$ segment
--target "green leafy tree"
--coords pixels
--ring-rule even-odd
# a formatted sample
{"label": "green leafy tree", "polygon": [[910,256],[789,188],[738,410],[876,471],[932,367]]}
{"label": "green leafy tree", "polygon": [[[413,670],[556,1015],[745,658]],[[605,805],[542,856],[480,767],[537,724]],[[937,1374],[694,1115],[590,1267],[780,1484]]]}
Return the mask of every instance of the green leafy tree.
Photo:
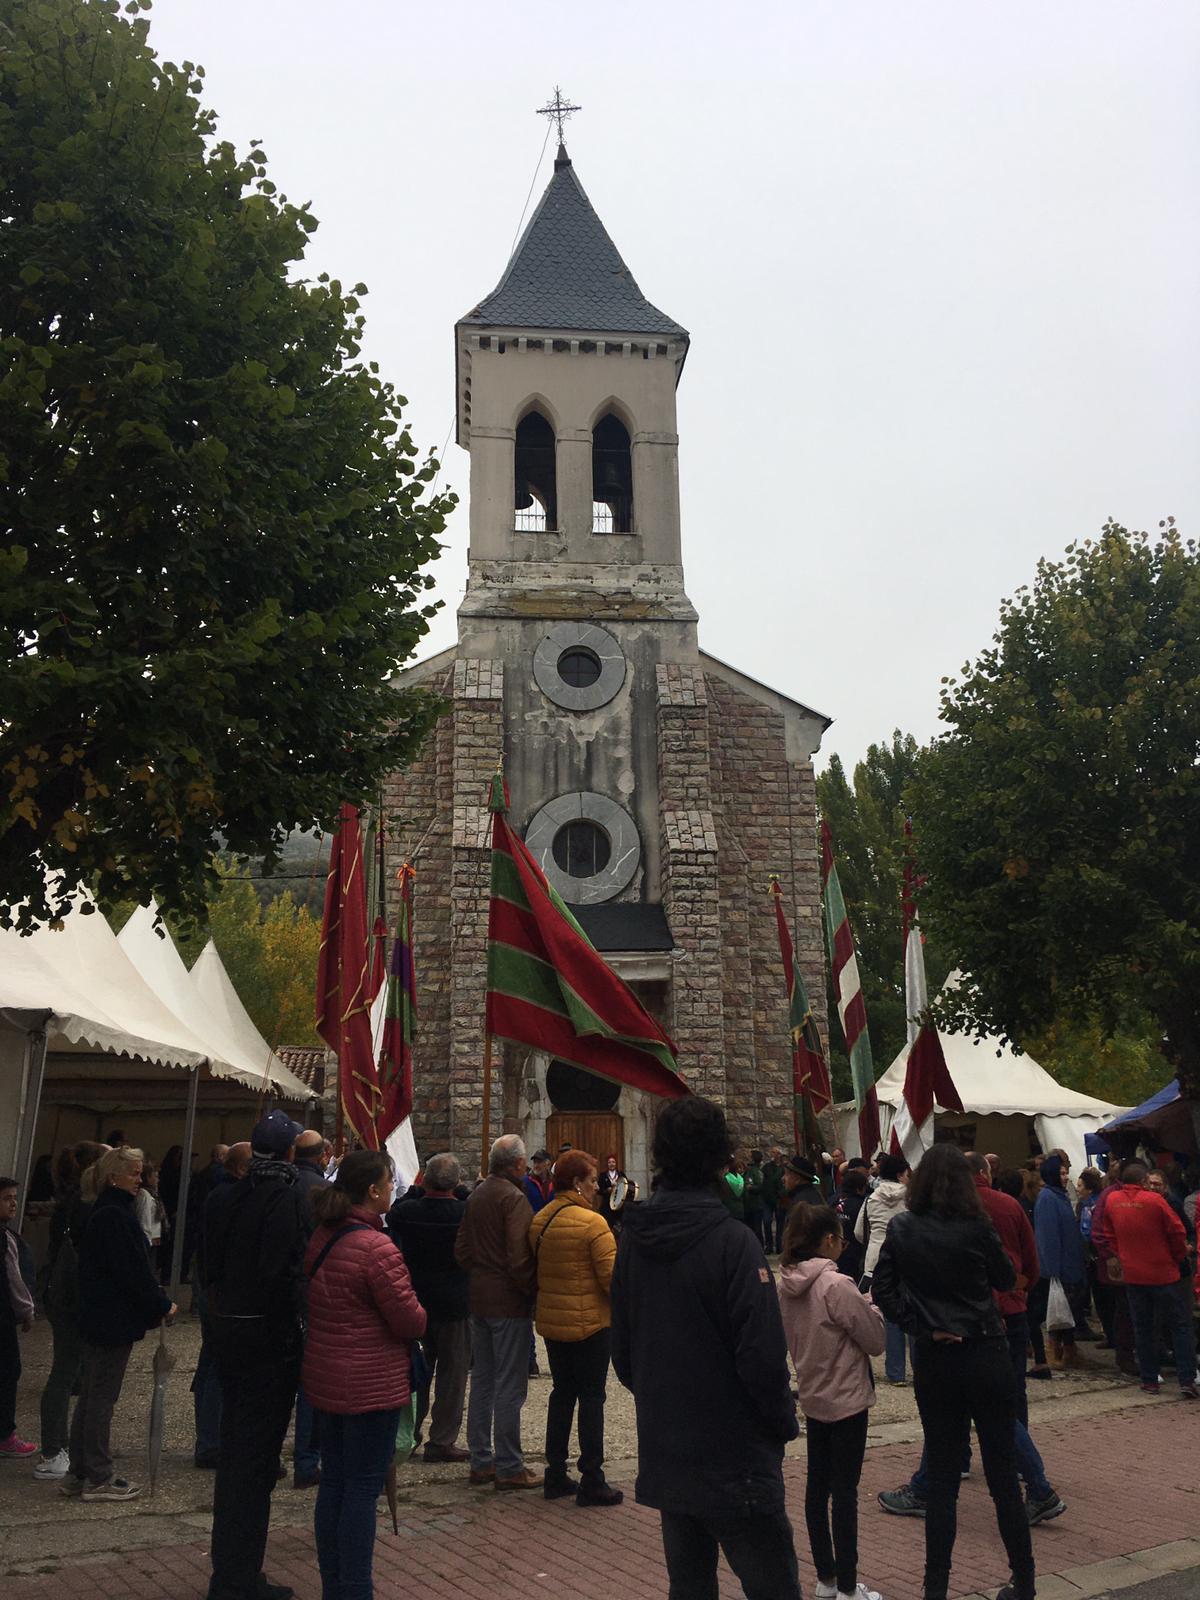
{"label": "green leafy tree", "polygon": [[[877,1073],[885,1069],[905,1043],[907,1028],[904,976],[902,896],[905,853],[905,793],[916,774],[921,751],[914,737],[895,730],[889,743],[872,744],[849,781],[839,756],[832,755],[828,769],[817,777],[817,803],[834,839],[840,881],[855,938],[868,1025]],[[849,1066],[835,1021],[831,1049],[839,1094],[850,1094]],[[927,975],[931,993],[944,981],[948,967],[928,938],[925,947]],[[829,995],[830,1017],[837,1015],[832,986]],[[915,852],[922,856],[922,841],[916,841]]]}
{"label": "green leafy tree", "polygon": [[925,755],[910,793],[930,877],[924,903],[942,946],[952,950],[974,982],[945,1010],[949,1024],[1026,1040],[1064,1023],[1110,1038],[1147,1013],[1200,1118],[1200,552],[1167,521],[1156,538],[1108,523],[1097,540],[1070,546],[1062,562],[1040,562],[1034,584],[1003,604],[994,644],[943,689],[941,715],[949,730]]}
{"label": "green leafy tree", "polygon": [[362,287],[296,276],[315,218],[274,191],[260,146],[239,157],[201,104],[202,69],[157,60],[135,0],[8,0],[0,55],[0,634],[0,924],[26,926],[61,909],[72,887],[87,881],[103,905],[155,896],[167,909],[202,916],[216,845],[271,861],[285,828],[328,826],[341,799],[365,799],[415,750],[437,707],[387,681],[426,630],[432,607],[420,603],[452,496],[434,493],[435,461],[419,462],[394,389],[360,359]]}

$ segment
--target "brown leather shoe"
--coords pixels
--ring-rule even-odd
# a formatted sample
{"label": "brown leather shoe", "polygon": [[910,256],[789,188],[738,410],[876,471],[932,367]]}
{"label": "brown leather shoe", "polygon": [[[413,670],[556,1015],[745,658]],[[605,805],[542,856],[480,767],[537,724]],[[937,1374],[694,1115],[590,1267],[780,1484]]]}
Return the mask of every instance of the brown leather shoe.
{"label": "brown leather shoe", "polygon": [[457,1446],[444,1447],[430,1443],[425,1445],[423,1452],[423,1461],[433,1463],[459,1463],[470,1460],[470,1452]]}
{"label": "brown leather shoe", "polygon": [[521,1473],[511,1478],[495,1478],[495,1490],[500,1491],[537,1489],[543,1487],[543,1477],[526,1468]]}
{"label": "brown leather shoe", "polygon": [[471,1468],[469,1472],[469,1484],[479,1486],[493,1483],[495,1479],[495,1471],[494,1466],[480,1470]]}

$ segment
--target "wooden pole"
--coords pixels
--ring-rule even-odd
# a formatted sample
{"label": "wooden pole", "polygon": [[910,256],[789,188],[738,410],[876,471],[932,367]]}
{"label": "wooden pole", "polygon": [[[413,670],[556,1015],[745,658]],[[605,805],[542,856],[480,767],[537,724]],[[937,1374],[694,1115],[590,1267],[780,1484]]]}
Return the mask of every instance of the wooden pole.
{"label": "wooden pole", "polygon": [[480,1170],[482,1175],[486,1176],[489,1168],[490,1146],[491,1142],[490,1129],[492,1062],[492,1037],[489,1031],[485,1036],[483,1076],[482,1123],[482,1149]]}
{"label": "wooden pole", "polygon": [[335,1129],[334,1136],[334,1150],[339,1162],[345,1151],[345,1121],[344,1106],[341,1093],[340,1068],[339,1058],[336,1098]]}

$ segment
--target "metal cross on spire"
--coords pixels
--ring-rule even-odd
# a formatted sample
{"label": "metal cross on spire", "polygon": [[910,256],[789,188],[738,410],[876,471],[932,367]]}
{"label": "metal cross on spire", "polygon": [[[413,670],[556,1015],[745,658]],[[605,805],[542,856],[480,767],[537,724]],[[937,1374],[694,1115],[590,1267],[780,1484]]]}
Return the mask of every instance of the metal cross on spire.
{"label": "metal cross on spire", "polygon": [[553,98],[543,107],[538,109],[537,114],[553,118],[557,126],[558,141],[561,146],[564,141],[564,127],[567,120],[576,112],[582,109],[580,106],[571,104],[563,99],[561,90],[556,84]]}

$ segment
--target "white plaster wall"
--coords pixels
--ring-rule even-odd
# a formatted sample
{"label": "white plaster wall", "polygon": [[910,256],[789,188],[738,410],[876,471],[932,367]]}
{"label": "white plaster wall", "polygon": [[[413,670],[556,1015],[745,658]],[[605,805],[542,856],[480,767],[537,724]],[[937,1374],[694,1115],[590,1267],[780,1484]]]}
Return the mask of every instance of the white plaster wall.
{"label": "white plaster wall", "polygon": [[[639,352],[627,355],[520,349],[516,340],[492,336],[492,348],[463,350],[471,365],[472,419],[470,431],[471,474],[470,555],[472,560],[544,558],[537,537],[514,532],[513,452],[517,422],[532,408],[542,411],[556,431],[559,531],[568,559],[592,562],[625,561],[679,564],[681,559],[675,388],[676,362],[669,356],[646,360]],[[610,409],[621,418],[631,434],[634,483],[634,535],[592,535],[591,466],[591,428]]]}

